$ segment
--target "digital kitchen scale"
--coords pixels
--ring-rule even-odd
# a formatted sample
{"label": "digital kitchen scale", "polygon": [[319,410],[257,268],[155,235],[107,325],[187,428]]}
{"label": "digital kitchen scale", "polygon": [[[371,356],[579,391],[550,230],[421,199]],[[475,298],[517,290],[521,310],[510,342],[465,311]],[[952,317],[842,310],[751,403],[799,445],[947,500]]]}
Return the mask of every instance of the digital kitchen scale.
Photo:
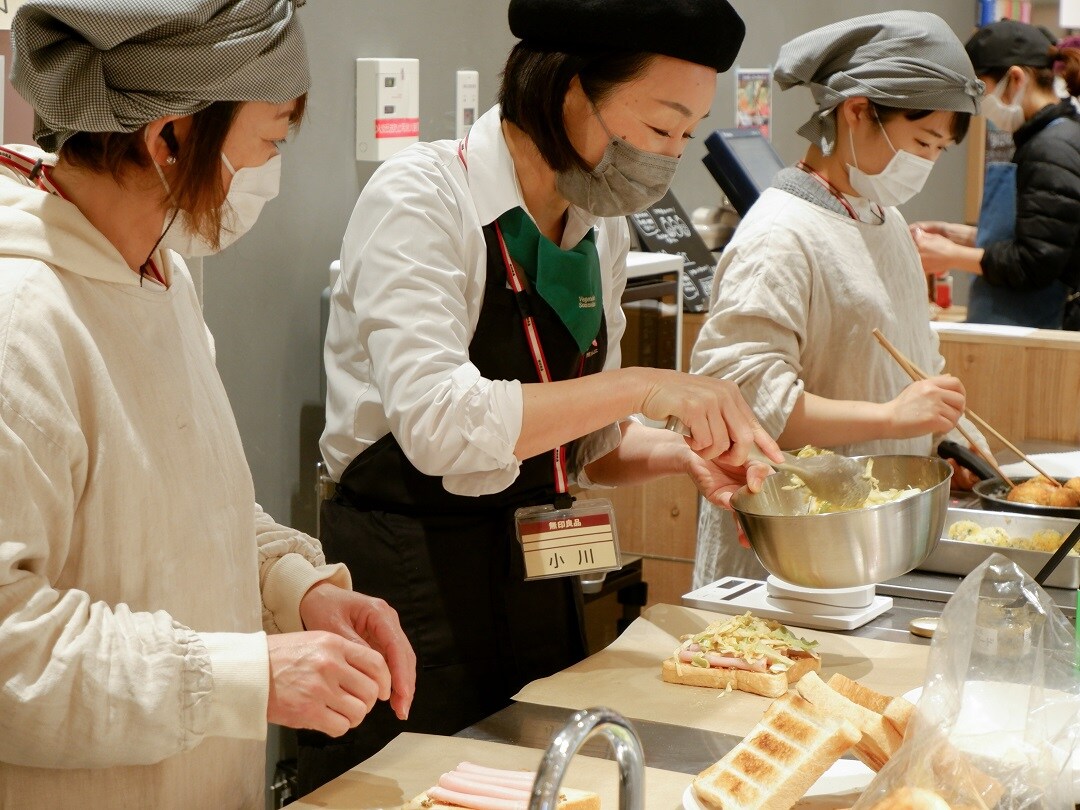
{"label": "digital kitchen scale", "polygon": [[877,595],[873,585],[839,589],[814,589],[793,585],[769,574],[765,581],[731,577],[725,578],[685,594],[682,598],[684,605],[727,614],[740,614],[748,610],[758,617],[776,619],[782,623],[809,628],[849,630],[862,626],[892,608],[893,602],[891,597]]}

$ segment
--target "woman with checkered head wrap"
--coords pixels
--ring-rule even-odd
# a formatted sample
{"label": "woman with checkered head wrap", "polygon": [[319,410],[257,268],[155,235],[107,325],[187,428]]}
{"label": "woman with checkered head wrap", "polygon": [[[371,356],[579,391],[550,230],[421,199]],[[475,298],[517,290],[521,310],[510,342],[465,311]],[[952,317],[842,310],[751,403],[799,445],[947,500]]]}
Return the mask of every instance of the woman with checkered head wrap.
{"label": "woman with checkered head wrap", "polygon": [[179,254],[209,254],[241,236],[278,188],[278,143],[301,117],[310,79],[295,1],[260,0],[26,0],[13,19],[13,86],[33,104],[40,147],[0,147],[0,481],[0,788],[0,808],[262,807],[266,722],[341,734],[361,721],[379,698],[404,717],[412,700],[415,660],[392,609],[352,591],[347,570],[326,564],[318,541],[274,522],[255,502],[252,481],[190,276]]}
{"label": "woman with checkered head wrap", "polygon": [[[962,414],[965,397],[961,383],[950,375],[913,384],[872,338],[877,327],[920,367],[937,374],[944,363],[929,325],[926,282],[904,217],[898,207],[915,195],[946,148],[963,139],[982,88],[956,34],[935,14],[898,10],[839,21],[797,37],[780,48],[773,77],[782,89],[806,87],[815,107],[798,131],[810,144],[802,162],[782,171],[746,214],[719,261],[710,308],[692,355],[692,371],[735,380],[767,430],[790,450],[810,443],[849,455],[932,454],[938,436],[951,431]],[[764,577],[765,571],[749,549],[741,547],[732,517],[706,504],[700,509],[694,587],[727,575]]]}

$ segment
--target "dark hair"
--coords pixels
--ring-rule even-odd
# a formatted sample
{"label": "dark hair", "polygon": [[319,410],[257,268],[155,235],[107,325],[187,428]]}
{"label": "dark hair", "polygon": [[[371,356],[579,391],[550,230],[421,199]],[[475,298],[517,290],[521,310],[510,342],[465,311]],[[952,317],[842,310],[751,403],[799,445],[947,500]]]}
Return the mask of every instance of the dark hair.
{"label": "dark hair", "polygon": [[[222,221],[221,207],[225,200],[225,192],[221,180],[221,154],[225,139],[244,101],[219,101],[193,114],[188,137],[178,145],[170,127],[166,127],[161,135],[177,158],[170,190],[175,204],[188,215],[192,229],[207,240],[214,248],[218,247]],[[150,166],[150,158],[144,142],[144,127],[129,133],[105,132],[79,132],[72,135],[61,147],[60,154],[67,163],[92,172],[109,173],[120,184],[124,184],[126,173],[131,167],[146,168]],[[290,119],[290,125],[298,126],[305,113],[307,94],[298,98]]]}
{"label": "dark hair", "polygon": [[637,78],[648,68],[655,55],[648,53],[617,54],[607,53],[587,56],[535,49],[520,41],[512,50],[502,73],[499,100],[502,118],[519,127],[535,144],[541,156],[554,171],[563,171],[576,165],[584,169],[590,168],[575,150],[567,135],[563,118],[564,100],[572,78],[578,76],[586,96],[599,106],[614,89]]}
{"label": "dark hair", "polygon": [[[1045,90],[1053,89],[1054,74],[1053,69],[1023,65],[1014,65],[1026,71],[1031,73],[1036,87]],[[980,72],[978,76],[992,79],[997,83],[1001,82],[1011,67],[996,67]]]}
{"label": "dark hair", "polygon": [[[936,112],[935,110],[913,110],[887,106],[875,102],[871,100],[870,103],[877,118],[882,124],[899,116],[903,116],[906,120],[913,121],[920,120]],[[951,126],[951,135],[955,143],[959,144],[967,134],[970,124],[972,113],[953,112]]]}

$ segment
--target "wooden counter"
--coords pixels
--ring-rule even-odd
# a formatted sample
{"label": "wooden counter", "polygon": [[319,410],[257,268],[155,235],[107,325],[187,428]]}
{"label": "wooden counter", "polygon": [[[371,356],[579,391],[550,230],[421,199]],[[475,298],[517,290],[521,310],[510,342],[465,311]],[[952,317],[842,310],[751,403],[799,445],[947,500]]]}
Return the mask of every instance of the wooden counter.
{"label": "wooden counter", "polygon": [[[1055,330],[994,329],[971,324],[942,324],[936,325],[947,370],[961,379],[967,391],[968,406],[1016,445],[1031,441],[1048,441],[1080,446],[1080,333]],[[1001,447],[991,440],[991,447],[996,451]]]}
{"label": "wooden counter", "polygon": [[[1080,447],[1080,333],[991,327],[943,322],[935,324],[948,371],[963,380],[968,394],[968,406],[1016,445],[1049,442]],[[687,477],[673,477],[641,486],[593,492],[594,497],[609,497],[614,501],[622,551],[643,556],[643,577],[649,588],[648,605],[660,603],[678,604],[683,593],[690,591],[696,536],[698,493]],[[691,352],[705,314],[685,314],[682,333],[683,368],[689,370]],[[996,452],[1004,448],[992,439],[991,446]]]}

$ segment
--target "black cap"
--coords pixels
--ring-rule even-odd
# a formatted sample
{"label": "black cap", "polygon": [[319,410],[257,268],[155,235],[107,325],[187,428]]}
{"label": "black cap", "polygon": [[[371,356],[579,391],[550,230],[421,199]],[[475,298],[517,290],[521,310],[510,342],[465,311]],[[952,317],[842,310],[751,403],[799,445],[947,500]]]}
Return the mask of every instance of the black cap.
{"label": "black cap", "polygon": [[1039,27],[1012,20],[1003,20],[986,25],[976,31],[964,46],[977,74],[985,74],[988,70],[1005,69],[1014,66],[1027,66],[1039,68],[1049,68],[1055,61],[1051,51],[1055,44]]}
{"label": "black cap", "polygon": [[513,34],[534,48],[579,54],[614,52],[640,52],[661,54],[712,67],[719,72],[729,69],[735,60],[745,34],[745,23],[726,0],[511,0],[509,7],[509,25]]}

